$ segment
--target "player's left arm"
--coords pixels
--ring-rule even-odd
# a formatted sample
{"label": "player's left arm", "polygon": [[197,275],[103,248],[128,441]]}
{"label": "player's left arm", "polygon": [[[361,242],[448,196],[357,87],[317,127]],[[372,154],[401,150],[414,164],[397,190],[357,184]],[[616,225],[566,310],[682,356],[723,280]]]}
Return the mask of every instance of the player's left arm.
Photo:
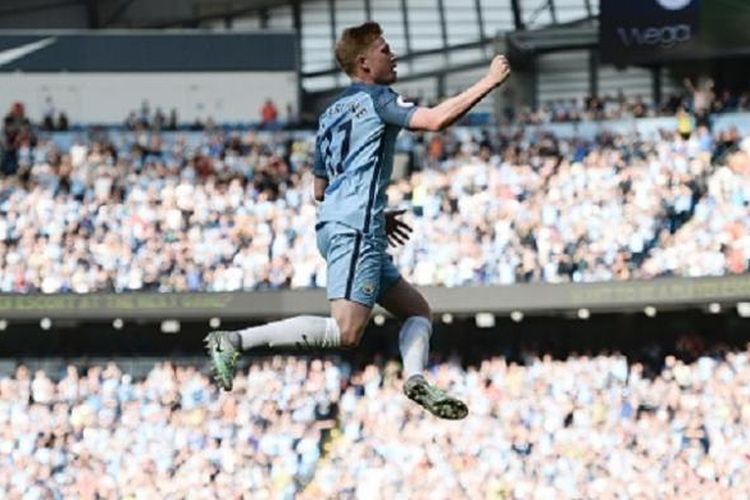
{"label": "player's left arm", "polygon": [[318,142],[316,139],[314,163],[313,168],[314,179],[313,188],[314,199],[319,202],[323,202],[325,195],[325,191],[328,186],[328,177],[320,150]]}
{"label": "player's left arm", "polygon": [[313,187],[314,193],[314,199],[319,202],[323,202],[325,195],[325,191],[328,185],[328,181],[327,178],[321,178],[316,176],[314,179],[314,183]]}
{"label": "player's left arm", "polygon": [[[411,119],[417,108],[413,103],[405,102],[402,97],[389,87],[381,87],[375,99],[375,109],[380,118],[384,123],[397,126],[402,128],[407,127]],[[410,226],[399,218],[406,212],[403,208],[398,210],[384,210],[385,226],[386,234],[389,245],[395,247],[399,245],[403,245],[410,237],[412,230]]]}
{"label": "player's left arm", "polygon": [[413,228],[399,218],[407,211],[404,209],[399,209],[397,210],[385,210],[385,226],[387,239],[390,246],[395,247],[399,245],[404,245],[409,239]]}

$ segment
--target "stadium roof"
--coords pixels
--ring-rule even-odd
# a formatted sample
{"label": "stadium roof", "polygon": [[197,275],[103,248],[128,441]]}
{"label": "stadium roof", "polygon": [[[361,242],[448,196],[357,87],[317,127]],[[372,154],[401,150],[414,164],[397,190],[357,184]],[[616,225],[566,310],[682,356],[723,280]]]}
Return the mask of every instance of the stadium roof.
{"label": "stadium roof", "polygon": [[294,33],[218,33],[145,30],[47,31],[43,33],[27,31],[0,31],[0,73],[17,72],[121,72],[274,71],[296,71],[297,44]]}
{"label": "stadium roof", "polygon": [[0,7],[0,28],[9,29],[100,28],[152,28],[175,27],[194,27],[202,21],[213,19],[229,18],[268,7],[290,4],[290,0],[4,0]]}

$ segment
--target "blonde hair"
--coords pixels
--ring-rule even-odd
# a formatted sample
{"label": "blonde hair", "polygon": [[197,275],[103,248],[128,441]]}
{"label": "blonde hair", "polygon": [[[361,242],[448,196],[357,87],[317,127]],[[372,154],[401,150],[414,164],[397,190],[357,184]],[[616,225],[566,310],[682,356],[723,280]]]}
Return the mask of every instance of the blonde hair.
{"label": "blonde hair", "polygon": [[356,67],[356,59],[371,46],[373,42],[381,36],[383,32],[379,24],[375,22],[367,22],[361,25],[348,28],[344,30],[335,47],[335,57],[339,65],[345,73],[352,76]]}

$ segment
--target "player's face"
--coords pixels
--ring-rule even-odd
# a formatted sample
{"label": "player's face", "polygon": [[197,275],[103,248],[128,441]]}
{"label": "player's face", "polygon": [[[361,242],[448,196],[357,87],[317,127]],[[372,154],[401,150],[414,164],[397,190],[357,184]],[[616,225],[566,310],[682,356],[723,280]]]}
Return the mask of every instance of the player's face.
{"label": "player's face", "polygon": [[383,37],[379,37],[370,48],[366,55],[366,61],[370,71],[370,75],[374,83],[388,85],[396,82],[396,57],[391,51],[390,47]]}

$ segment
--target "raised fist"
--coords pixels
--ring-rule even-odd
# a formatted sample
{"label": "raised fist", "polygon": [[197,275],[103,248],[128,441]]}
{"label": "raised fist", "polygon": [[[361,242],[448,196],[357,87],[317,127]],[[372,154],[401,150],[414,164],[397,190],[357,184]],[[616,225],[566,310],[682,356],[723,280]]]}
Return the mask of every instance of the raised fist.
{"label": "raised fist", "polygon": [[490,65],[487,75],[494,83],[497,86],[501,85],[510,75],[511,71],[508,61],[504,55],[496,55],[493,59]]}

